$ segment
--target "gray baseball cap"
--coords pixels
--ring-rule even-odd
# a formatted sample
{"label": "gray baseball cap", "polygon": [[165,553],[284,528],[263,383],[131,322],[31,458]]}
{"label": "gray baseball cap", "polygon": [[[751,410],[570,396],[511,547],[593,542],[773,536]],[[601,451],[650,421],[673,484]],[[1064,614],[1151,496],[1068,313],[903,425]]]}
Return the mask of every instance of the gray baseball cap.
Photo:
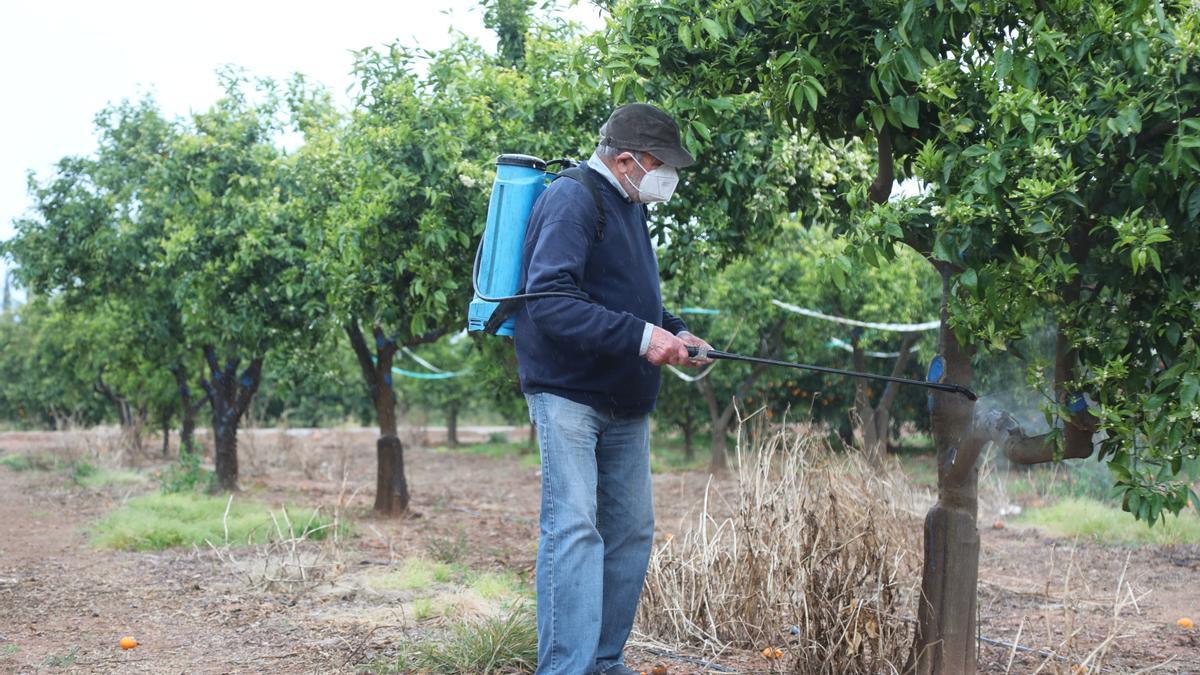
{"label": "gray baseball cap", "polygon": [[615,148],[648,152],[667,165],[680,168],[694,164],[694,157],[681,145],[678,125],[670,115],[652,105],[634,102],[615,109],[600,130],[602,144]]}

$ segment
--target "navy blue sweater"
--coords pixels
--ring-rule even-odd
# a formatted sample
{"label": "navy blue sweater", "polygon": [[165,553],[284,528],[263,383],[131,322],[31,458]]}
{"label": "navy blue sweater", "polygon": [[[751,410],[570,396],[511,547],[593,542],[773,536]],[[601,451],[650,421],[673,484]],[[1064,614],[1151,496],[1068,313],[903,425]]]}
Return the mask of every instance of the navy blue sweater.
{"label": "navy blue sweater", "polygon": [[658,265],[641,206],[626,199],[603,176],[585,168],[604,205],[607,222],[603,240],[596,242],[597,208],[586,185],[566,177],[554,180],[534,205],[525,239],[523,265],[526,292],[563,291],[585,294],[590,300],[560,297],[527,300],[516,315],[515,340],[521,385],[525,393],[549,392],[615,415],[634,415],[652,412],[660,385],[660,369],[638,354],[646,321],[676,333],[687,329],[684,322],[663,310]]}

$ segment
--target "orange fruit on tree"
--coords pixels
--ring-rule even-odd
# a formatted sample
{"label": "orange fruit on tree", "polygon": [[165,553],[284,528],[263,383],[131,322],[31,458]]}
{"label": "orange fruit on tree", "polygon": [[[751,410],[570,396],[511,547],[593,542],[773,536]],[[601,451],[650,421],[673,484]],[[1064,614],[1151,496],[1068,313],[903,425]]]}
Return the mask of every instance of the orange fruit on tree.
{"label": "orange fruit on tree", "polygon": [[121,638],[119,642],[120,647],[125,650],[136,648],[139,644],[135,638],[129,636]]}

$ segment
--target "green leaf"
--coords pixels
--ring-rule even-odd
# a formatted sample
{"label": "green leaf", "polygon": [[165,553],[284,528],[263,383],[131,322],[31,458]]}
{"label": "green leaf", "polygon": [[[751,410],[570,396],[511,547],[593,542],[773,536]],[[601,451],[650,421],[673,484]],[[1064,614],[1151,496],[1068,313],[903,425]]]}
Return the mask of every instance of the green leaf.
{"label": "green leaf", "polygon": [[719,23],[712,19],[707,17],[701,18],[701,24],[705,31],[709,33],[714,39],[723,39],[725,35],[723,30]]}
{"label": "green leaf", "polygon": [[680,42],[690,51],[692,48],[692,34],[689,24],[681,21],[678,26],[677,30]]}
{"label": "green leaf", "polygon": [[739,12],[744,20],[748,23],[753,24],[755,23],[755,17],[752,9],[747,3],[743,3],[738,6]]}

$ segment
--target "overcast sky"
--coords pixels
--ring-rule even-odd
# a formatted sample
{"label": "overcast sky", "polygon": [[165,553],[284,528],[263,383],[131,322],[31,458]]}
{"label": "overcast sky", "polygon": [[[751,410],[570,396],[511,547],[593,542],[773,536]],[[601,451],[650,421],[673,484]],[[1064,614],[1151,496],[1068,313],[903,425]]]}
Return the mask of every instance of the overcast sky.
{"label": "overcast sky", "polygon": [[[428,48],[448,46],[452,30],[474,37],[493,49],[496,38],[482,26],[482,14],[474,0],[417,0],[316,2],[312,0],[208,0],[202,4],[141,0],[40,0],[36,2],[0,0],[0,82],[7,102],[0,106],[0,240],[12,236],[12,221],[27,211],[26,173],[31,169],[44,179],[54,162],[65,155],[87,154],[95,150],[92,117],[108,103],[152,93],[167,116],[177,116],[208,107],[220,94],[214,72],[224,64],[237,64],[254,74],[284,80],[296,71],[330,87],[345,103],[353,50],[399,41]],[[571,18],[597,28],[602,22],[593,6],[582,3],[565,11]]]}

